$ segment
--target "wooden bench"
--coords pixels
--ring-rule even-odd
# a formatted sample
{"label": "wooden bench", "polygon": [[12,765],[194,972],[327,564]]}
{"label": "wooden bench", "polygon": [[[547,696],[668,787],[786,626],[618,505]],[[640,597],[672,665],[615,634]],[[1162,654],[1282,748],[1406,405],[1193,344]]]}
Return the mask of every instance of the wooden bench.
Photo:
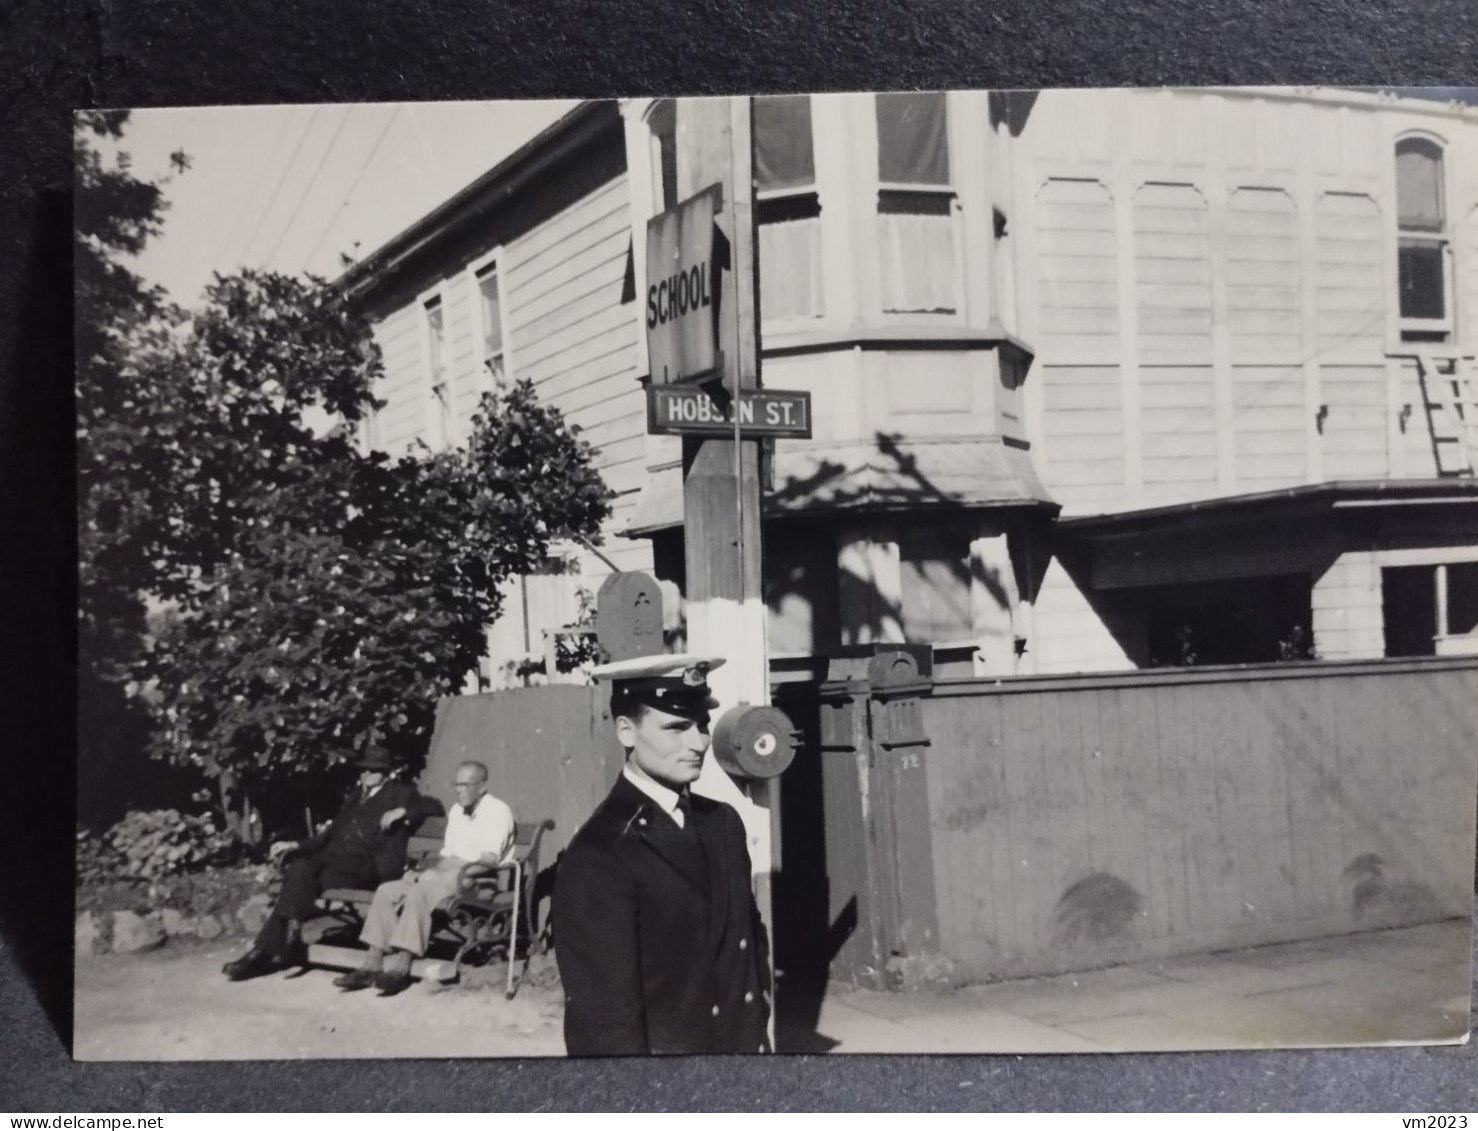
{"label": "wooden bench", "polygon": [[[539,873],[540,845],[544,832],[556,827],[552,819],[535,822],[516,822],[513,850],[508,860],[497,865],[475,862],[464,865],[458,874],[457,893],[437,906],[433,924],[432,942],[444,941],[457,947],[450,977],[459,977],[462,965],[483,965],[500,949],[507,955],[508,975],[505,996],[511,999],[515,995],[514,966],[520,938],[525,946],[525,969],[530,951],[542,944],[542,933],[535,934],[534,883]],[[373,890],[334,887],[323,892],[319,902],[328,914],[345,926],[358,930],[374,894]],[[444,841],[446,818],[436,817],[426,819],[411,835],[408,847],[408,860],[414,867],[437,859]],[[310,961],[317,966],[358,967],[363,950],[317,944],[310,948]],[[422,959],[411,966],[416,977],[440,976],[442,966]]]}

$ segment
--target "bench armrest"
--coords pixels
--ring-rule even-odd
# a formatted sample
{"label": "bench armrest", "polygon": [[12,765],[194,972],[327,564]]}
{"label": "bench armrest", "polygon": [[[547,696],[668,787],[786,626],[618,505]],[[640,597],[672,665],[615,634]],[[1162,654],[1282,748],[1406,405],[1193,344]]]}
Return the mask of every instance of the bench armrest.
{"label": "bench armrest", "polygon": [[507,862],[494,864],[478,861],[465,864],[458,873],[457,890],[459,895],[487,894],[490,890],[495,893],[506,889],[501,877],[506,874],[509,878],[506,888],[511,889],[513,876],[520,866],[515,862]]}

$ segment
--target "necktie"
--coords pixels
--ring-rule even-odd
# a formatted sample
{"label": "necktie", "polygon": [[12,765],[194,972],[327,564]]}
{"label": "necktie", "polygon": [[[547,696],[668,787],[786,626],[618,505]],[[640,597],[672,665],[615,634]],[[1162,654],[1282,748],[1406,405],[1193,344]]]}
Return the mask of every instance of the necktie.
{"label": "necktie", "polygon": [[676,807],[679,826],[685,830],[692,830],[692,808],[689,794],[684,793],[679,795]]}

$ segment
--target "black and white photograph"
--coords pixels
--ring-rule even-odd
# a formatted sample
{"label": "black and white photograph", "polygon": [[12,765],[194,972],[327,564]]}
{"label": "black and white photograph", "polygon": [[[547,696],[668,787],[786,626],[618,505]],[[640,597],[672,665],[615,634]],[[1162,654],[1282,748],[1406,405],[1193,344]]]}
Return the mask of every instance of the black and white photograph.
{"label": "black and white photograph", "polygon": [[1478,88],[1188,87],[193,107],[77,111],[73,129],[79,671],[73,1055],[85,1061],[1123,1052],[1455,1044],[1470,1039],[1478,778]]}

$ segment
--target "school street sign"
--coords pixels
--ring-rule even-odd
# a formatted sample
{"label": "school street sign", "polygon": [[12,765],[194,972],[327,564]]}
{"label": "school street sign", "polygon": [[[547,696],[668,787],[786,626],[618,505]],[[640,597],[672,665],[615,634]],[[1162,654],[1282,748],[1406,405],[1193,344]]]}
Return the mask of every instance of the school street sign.
{"label": "school street sign", "polygon": [[[652,384],[647,387],[648,433],[659,434],[725,437],[733,435],[735,401],[727,395],[717,399],[701,387]],[[739,423],[743,436],[750,438],[763,437],[810,438],[812,433],[810,392],[764,390],[745,394],[738,403]]]}
{"label": "school street sign", "polygon": [[647,292],[645,300],[645,320],[650,370],[654,384],[681,382],[711,375],[722,366],[718,316],[721,302],[724,256],[717,254],[715,218],[722,204],[721,186],[713,185],[649,221],[647,232]]}

